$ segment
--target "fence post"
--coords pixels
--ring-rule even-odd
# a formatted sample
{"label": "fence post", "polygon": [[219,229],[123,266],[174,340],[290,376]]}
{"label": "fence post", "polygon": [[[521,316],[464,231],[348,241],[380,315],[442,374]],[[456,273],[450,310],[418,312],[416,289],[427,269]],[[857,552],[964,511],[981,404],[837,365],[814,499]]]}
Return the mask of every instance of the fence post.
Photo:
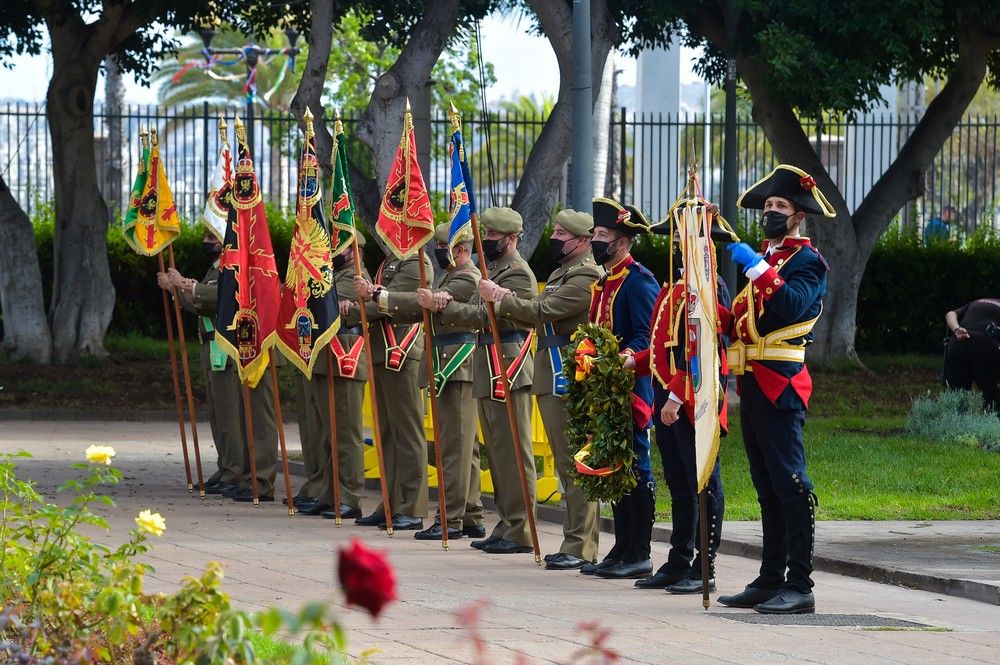
{"label": "fence post", "polygon": [[209,139],[210,135],[209,110],[209,102],[204,100],[203,105],[203,190],[207,198],[209,190]]}
{"label": "fence post", "polygon": [[626,175],[627,171],[626,154],[626,109],[623,105],[620,109],[620,117],[621,121],[620,126],[619,155],[619,187],[618,200],[622,201],[626,200],[625,189]]}

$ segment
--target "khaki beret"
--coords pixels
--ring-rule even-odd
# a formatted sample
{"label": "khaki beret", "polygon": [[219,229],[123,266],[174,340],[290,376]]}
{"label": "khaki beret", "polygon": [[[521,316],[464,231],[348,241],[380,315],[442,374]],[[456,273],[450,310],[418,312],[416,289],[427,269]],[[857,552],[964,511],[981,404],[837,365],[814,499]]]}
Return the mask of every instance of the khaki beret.
{"label": "khaki beret", "polygon": [[555,222],[561,226],[568,232],[575,236],[592,237],[594,224],[592,215],[584,212],[580,212],[570,209],[564,209],[556,215]]}
{"label": "khaki beret", "polygon": [[[449,238],[450,222],[436,225],[434,236],[435,241],[439,243],[447,243]],[[459,232],[456,237],[456,244],[460,243],[471,242],[473,239],[470,226],[467,226]]]}
{"label": "khaki beret", "polygon": [[480,220],[487,229],[506,234],[522,232],[523,222],[521,215],[513,209],[508,207],[491,207],[484,210],[480,216]]}

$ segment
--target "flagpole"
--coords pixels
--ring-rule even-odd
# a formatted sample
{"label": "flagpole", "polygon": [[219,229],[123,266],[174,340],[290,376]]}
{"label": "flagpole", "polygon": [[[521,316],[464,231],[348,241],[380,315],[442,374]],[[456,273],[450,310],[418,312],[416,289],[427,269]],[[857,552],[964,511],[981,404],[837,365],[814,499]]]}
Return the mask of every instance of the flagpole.
{"label": "flagpole", "polygon": [[707,503],[707,488],[699,492],[699,517],[700,541],[699,545],[701,558],[702,594],[703,609],[708,610],[710,606],[709,593],[709,539],[707,514],[708,510]]}
{"label": "flagpole", "polygon": [[[500,377],[504,391],[504,400],[510,426],[521,487],[523,500],[525,504],[536,564],[541,565],[541,556],[534,511],[530,496],[527,477],[524,467],[524,459],[521,440],[513,404],[511,400],[511,390],[507,362],[502,350],[501,338],[494,303],[486,301],[485,303],[494,345],[498,352],[496,356],[498,360]],[[473,212],[471,216],[472,232],[479,261],[479,268],[483,279],[489,279],[487,263],[480,235],[477,213]]]}
{"label": "flagpole", "polygon": [[[193,396],[192,383],[184,329],[179,299],[174,297],[174,311],[177,322],[178,341],[180,350],[181,362],[184,375],[186,397],[192,433],[193,446],[198,482],[200,490],[200,498],[205,499],[205,489],[196,421],[196,414]],[[168,246],[169,268],[176,270],[172,244]],[[162,265],[162,252],[160,260]]]}
{"label": "flagpole", "polygon": [[282,462],[287,500],[288,515],[292,517],[295,513],[292,497],[290,474],[287,455],[285,435],[282,415],[274,350],[273,348],[269,350],[270,367],[272,389]]}
{"label": "flagpole", "polygon": [[[442,538],[441,542],[443,549],[449,550],[448,527],[442,446],[442,441],[439,431],[438,407],[433,356],[433,333],[429,310],[422,307],[426,364],[429,384],[428,391],[430,396],[432,428],[434,439],[436,473],[437,477],[439,510]],[[423,256],[419,256],[419,270],[420,284],[421,288],[427,288],[428,283]]]}
{"label": "flagpole", "polygon": [[[176,353],[174,342],[173,324],[166,290],[162,290],[162,297],[164,316],[167,332],[169,353],[177,419],[180,433],[187,486],[188,493],[193,492],[193,487],[187,443],[186,429],[180,392]],[[166,274],[162,253],[157,254],[160,272]]]}
{"label": "flagpole", "polygon": [[254,507],[259,505],[259,492],[257,478],[257,471],[255,454],[254,433],[249,388],[247,384],[241,380],[241,385],[242,401],[244,413],[245,435],[245,439],[250,468],[251,482],[251,487]]}
{"label": "flagpole", "polygon": [[[366,353],[366,362],[368,373],[368,385],[372,416],[373,437],[377,455],[383,509],[386,519],[386,529],[388,536],[393,537],[392,516],[389,499],[385,465],[379,421],[379,416],[376,395],[374,365],[367,313],[364,301],[359,297],[357,301],[360,312],[361,325]],[[361,277],[361,256],[356,231],[352,241],[355,275]],[[339,505],[335,508],[339,512]]]}
{"label": "flagpole", "polygon": [[342,519],[340,509],[341,504],[340,499],[339,458],[339,439],[337,433],[333,371],[332,350],[327,348],[326,362],[327,361],[328,398],[329,426],[329,438],[331,450],[331,459],[333,506],[335,517],[335,525],[338,529],[342,524]]}

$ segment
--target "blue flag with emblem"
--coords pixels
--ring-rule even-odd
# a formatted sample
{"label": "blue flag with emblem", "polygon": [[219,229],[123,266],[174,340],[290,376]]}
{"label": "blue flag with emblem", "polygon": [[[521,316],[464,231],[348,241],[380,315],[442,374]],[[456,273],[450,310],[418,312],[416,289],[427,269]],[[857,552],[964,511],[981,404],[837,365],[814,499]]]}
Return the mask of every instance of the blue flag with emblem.
{"label": "blue flag with emblem", "polygon": [[449,234],[448,238],[449,256],[457,238],[461,235],[465,229],[471,229],[471,216],[475,211],[475,202],[471,184],[471,178],[466,158],[461,134],[460,119],[453,104],[450,114],[453,132],[449,146],[449,153],[451,168],[449,199]]}

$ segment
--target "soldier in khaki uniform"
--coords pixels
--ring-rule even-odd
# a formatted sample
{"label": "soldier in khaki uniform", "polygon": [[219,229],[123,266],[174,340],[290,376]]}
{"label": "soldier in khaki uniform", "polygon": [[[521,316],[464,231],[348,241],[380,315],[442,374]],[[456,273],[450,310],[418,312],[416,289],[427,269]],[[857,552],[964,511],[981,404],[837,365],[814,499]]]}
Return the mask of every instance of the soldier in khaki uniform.
{"label": "soldier in khaki uniform", "polygon": [[591,296],[591,288],[604,272],[594,262],[590,247],[594,218],[589,214],[566,209],[557,214],[550,242],[553,258],[561,265],[550,276],[542,293],[532,298],[522,298],[488,280],[480,281],[479,289],[482,299],[497,303],[497,314],[538,327],[540,331],[534,363],[534,379],[533,388],[564,491],[566,510],[564,521],[564,539],[558,552],[545,556],[547,569],[565,570],[578,568],[596,559],[599,530],[598,503],[589,501],[573,479],[574,462],[565,433],[567,413],[564,397],[566,386],[562,371],[562,349],[570,344],[570,336],[580,324],[587,322]]}
{"label": "soldier in khaki uniform", "polygon": [[205,276],[197,283],[182,276],[175,270],[157,274],[158,286],[168,291],[176,283],[181,306],[187,311],[198,315],[198,333],[201,364],[205,374],[206,396],[211,432],[218,456],[217,469],[204,483],[207,494],[221,494],[226,491],[234,491],[240,483],[242,442],[237,403],[241,399],[234,364],[214,344],[214,318],[216,309],[219,256],[221,251],[221,243],[207,231],[202,244],[212,263]]}
{"label": "soldier in khaki uniform", "polygon": [[[216,413],[224,442],[231,439],[237,443],[224,443],[225,453],[220,450],[220,458],[224,455],[226,468],[235,471],[238,465],[238,481],[218,493],[239,502],[249,502],[253,499],[250,474],[249,451],[245,444],[246,439],[244,409],[239,378],[231,359],[226,359],[226,371],[212,373],[210,388],[215,403],[212,408]],[[266,375],[250,393],[250,403],[253,426],[259,500],[265,502],[274,500],[274,488],[277,471],[277,428],[270,377]],[[214,340],[214,331],[210,333],[206,327],[212,325],[217,301],[218,262],[217,257],[202,283],[183,276],[172,267],[166,274],[166,279],[174,286],[184,308],[202,315],[199,330],[201,340]],[[204,242],[207,251],[209,243],[217,243],[221,253],[221,243],[207,233]],[[211,349],[203,349],[201,354],[209,353],[211,363]],[[234,447],[236,452],[232,454],[228,451]],[[162,280],[158,274],[158,281],[163,287]]]}
{"label": "soldier in khaki uniform", "polygon": [[[337,515],[333,508],[332,457],[330,440],[328,354],[332,351],[333,380],[340,490],[340,516],[345,519],[361,518],[360,503],[364,480],[364,452],[362,418],[362,407],[367,372],[359,311],[355,308],[342,306],[341,324],[338,333],[329,346],[320,351],[307,392],[308,410],[307,423],[314,429],[303,437],[303,459],[313,458],[313,467],[307,466],[308,480],[299,493],[311,497],[313,501],[303,501],[297,507],[299,512],[306,515],[320,515],[333,520]],[[353,248],[349,246],[333,260],[333,281],[341,303],[349,305],[356,297],[353,284],[354,270]],[[307,457],[305,447],[308,441],[317,447]],[[358,245],[364,247],[364,235],[358,234]],[[368,274],[362,265],[362,274],[367,280]]]}
{"label": "soldier in khaki uniform", "polygon": [[[432,280],[433,268],[422,251],[404,260],[388,256],[380,265],[374,284],[362,277],[353,279],[355,290],[366,303],[369,320],[379,421],[394,530],[421,530],[428,506],[426,437],[423,429],[424,400],[421,387],[426,384],[426,371],[420,362],[423,355],[423,335],[420,324],[397,324],[393,317],[400,312],[400,302],[412,296],[420,285],[418,260],[424,260],[427,278]],[[384,527],[386,519],[381,501],[372,514],[355,520],[358,525]]]}
{"label": "soldier in khaki uniform", "polygon": [[[500,521],[487,539],[473,542],[472,546],[488,553],[526,553],[532,551],[527,513],[522,494],[513,441],[506,410],[503,389],[485,305],[478,293],[468,304],[452,300],[443,303],[441,321],[446,324],[477,327],[481,330],[474,358],[473,394],[479,401],[479,417],[483,430]],[[502,316],[499,320],[502,352],[506,361],[511,388],[509,399],[513,403],[528,484],[531,510],[535,510],[536,476],[532,446],[531,423],[531,387],[533,372],[530,348],[532,332],[530,327]],[[522,229],[522,218],[514,209],[493,207],[482,211],[481,222],[486,229],[483,246],[491,278],[497,286],[510,290],[520,298],[532,298],[537,292],[537,282],[527,263],[517,251],[517,242]]]}
{"label": "soldier in khaki uniform", "polygon": [[[435,379],[437,392],[438,420],[443,469],[439,475],[444,481],[449,540],[483,532],[478,471],[478,465],[473,479],[473,452],[476,445],[476,413],[472,387],[472,354],[476,347],[477,337],[469,326],[444,324],[439,314],[432,316]],[[423,307],[433,310],[435,306],[434,293],[462,302],[468,302],[475,293],[481,274],[471,261],[472,237],[468,231],[461,234],[451,257],[448,250],[449,223],[443,223],[435,229],[435,260],[444,275],[435,290],[420,289],[414,294],[393,292],[389,298],[399,309],[394,311],[394,320],[423,322]],[[433,525],[413,535],[417,539],[426,540],[442,539],[440,512]]]}

